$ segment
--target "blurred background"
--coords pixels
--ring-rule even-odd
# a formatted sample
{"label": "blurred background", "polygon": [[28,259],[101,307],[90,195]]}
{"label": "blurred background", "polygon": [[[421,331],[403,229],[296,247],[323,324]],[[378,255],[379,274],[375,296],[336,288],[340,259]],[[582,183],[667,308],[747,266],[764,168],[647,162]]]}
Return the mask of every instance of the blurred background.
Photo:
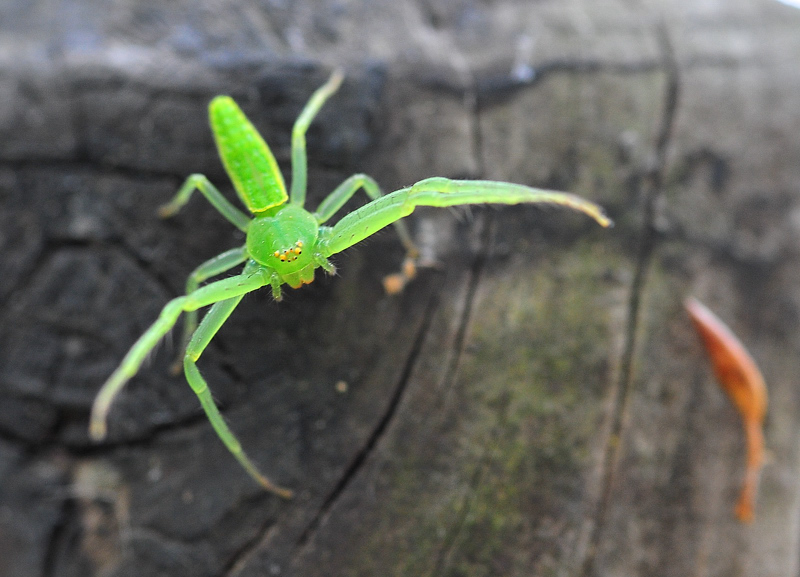
{"label": "blurred background", "polygon": [[[158,3],[127,0],[1,0],[0,5],[0,576],[464,576],[797,575],[800,570],[800,414],[797,381],[800,365],[800,9],[776,0],[177,0]],[[213,148],[205,107],[215,94],[233,95],[264,136],[288,178],[290,129],[306,100],[337,66],[347,78],[308,131],[310,208],[353,172],[369,172],[388,192],[430,176],[495,179],[576,192],[604,206],[617,225],[605,231],[585,217],[555,208],[521,207],[419,210],[407,220],[427,265],[400,295],[385,295],[380,280],[399,268],[404,251],[391,230],[336,256],[337,277],[323,275],[277,304],[267,290],[247,296],[199,362],[229,423],[263,472],[297,494],[290,502],[265,493],[249,479],[217,439],[183,377],[169,374],[178,339],[167,339],[113,406],[107,442],[90,444],[86,431],[90,405],[101,384],[198,264],[244,240],[199,194],[175,218],[161,221],[155,213],[191,172],[203,172],[229,196],[232,189]],[[745,343],[764,373],[771,400],[765,428],[767,451],[753,524],[741,524],[732,514],[745,470],[745,444],[739,416],[717,384],[682,302],[691,293],[715,311]],[[364,203],[357,195],[341,214]]]}

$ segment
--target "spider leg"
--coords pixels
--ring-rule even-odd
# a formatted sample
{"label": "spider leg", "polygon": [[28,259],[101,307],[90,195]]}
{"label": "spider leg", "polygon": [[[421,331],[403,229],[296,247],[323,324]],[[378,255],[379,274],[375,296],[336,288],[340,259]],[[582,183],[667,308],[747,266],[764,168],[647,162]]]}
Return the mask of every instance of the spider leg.
{"label": "spider leg", "polygon": [[[359,189],[363,189],[372,202],[384,196],[377,182],[369,176],[364,174],[357,174],[350,177],[343,182],[321,202],[317,210],[313,215],[321,225],[334,215]],[[400,292],[407,282],[416,275],[416,261],[420,252],[413,242],[407,227],[403,221],[398,220],[393,223],[402,244],[406,250],[406,255],[401,271],[384,278],[384,286],[387,293],[392,294]]]}
{"label": "spider leg", "polygon": [[305,136],[309,126],[321,108],[327,100],[340,86],[344,76],[342,70],[336,69],[325,84],[315,91],[295,122],[292,132],[291,156],[292,178],[290,193],[290,202],[303,207],[306,197],[307,171],[306,141]]}
{"label": "spider leg", "polygon": [[120,365],[103,385],[94,402],[90,419],[89,434],[95,440],[103,440],[107,431],[107,416],[113,401],[128,380],[136,374],[147,356],[156,346],[161,339],[175,324],[181,313],[196,310],[205,306],[243,295],[258,289],[270,282],[268,269],[254,264],[245,268],[244,272],[237,276],[217,281],[199,288],[187,295],[175,298],[168,302],[162,310],[157,320],[138,339],[123,359]]}
{"label": "spider leg", "polygon": [[429,206],[442,207],[467,204],[497,203],[501,204],[544,203],[563,205],[591,216],[602,226],[609,226],[611,222],[596,204],[571,194],[533,188],[522,185],[489,181],[459,181],[436,177],[427,179],[379,198],[345,216],[334,227],[322,229],[319,245],[321,254],[326,258],[359,242],[383,228],[412,213],[417,206]]}
{"label": "spider leg", "polygon": [[242,231],[246,232],[250,221],[248,217],[223,196],[219,190],[203,174],[191,174],[170,202],[161,206],[158,214],[163,218],[171,217],[179,211],[188,201],[194,191],[199,190],[211,204],[219,212],[231,223]]}
{"label": "spider leg", "polygon": [[198,398],[212,426],[220,439],[245,470],[265,489],[285,498],[291,498],[293,494],[290,490],[277,486],[259,472],[256,467],[244,452],[239,441],[225,422],[213,398],[205,380],[198,369],[196,363],[213,337],[242,299],[242,295],[215,303],[205,316],[200,325],[193,335],[187,347],[183,365],[186,379]]}
{"label": "spider leg", "polygon": [[[196,268],[189,276],[186,283],[186,295],[194,292],[202,282],[226,271],[244,262],[249,256],[245,246],[229,250],[209,259]],[[176,361],[171,370],[177,375],[182,365],[183,355],[192,335],[197,328],[198,320],[198,314],[197,310],[185,312],[183,334],[181,340],[181,344]]]}
{"label": "spider leg", "polygon": [[[374,201],[384,196],[377,182],[369,176],[364,174],[356,174],[347,179],[325,198],[313,215],[321,225],[332,217],[359,189],[363,189],[370,199]],[[416,256],[418,250],[411,238],[405,223],[400,220],[393,223],[404,247],[408,253]]]}

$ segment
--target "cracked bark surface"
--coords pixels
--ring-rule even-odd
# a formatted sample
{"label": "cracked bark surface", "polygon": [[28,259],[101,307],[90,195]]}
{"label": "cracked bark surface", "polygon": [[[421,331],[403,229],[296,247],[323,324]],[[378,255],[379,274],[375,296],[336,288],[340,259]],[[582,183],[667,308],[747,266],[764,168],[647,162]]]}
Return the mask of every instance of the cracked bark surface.
{"label": "cracked bark surface", "polygon": [[[798,388],[800,116],[800,11],[766,0],[637,2],[389,1],[351,2],[176,2],[163,5],[38,0],[0,5],[0,545],[0,575],[102,576],[408,575],[797,575],[800,507]],[[205,353],[200,367],[249,454],[272,478],[298,492],[290,503],[259,491],[215,438],[187,384],[166,371],[174,355],[168,342],[128,387],[112,412],[110,441],[94,447],[85,436],[89,405],[101,382],[198,263],[243,239],[199,197],[169,222],[154,215],[190,172],[202,172],[230,193],[208,131],[205,108],[210,96],[227,92],[239,100],[286,167],[291,125],[305,101],[334,65],[346,66],[348,80],[309,131],[309,202],[312,206],[351,172],[370,172],[387,191],[431,175],[492,178],[571,190],[605,205],[618,224],[610,233],[564,211],[526,207],[417,212],[409,221],[427,259],[437,261],[396,298],[383,295],[379,280],[401,262],[403,250],[388,231],[339,257],[339,275],[292,292],[278,305],[265,290],[248,296]],[[680,302],[690,292],[711,306],[749,346],[767,378],[771,403],[766,432],[771,459],[764,471],[754,525],[739,525],[732,513],[745,462],[739,420],[716,385]]]}

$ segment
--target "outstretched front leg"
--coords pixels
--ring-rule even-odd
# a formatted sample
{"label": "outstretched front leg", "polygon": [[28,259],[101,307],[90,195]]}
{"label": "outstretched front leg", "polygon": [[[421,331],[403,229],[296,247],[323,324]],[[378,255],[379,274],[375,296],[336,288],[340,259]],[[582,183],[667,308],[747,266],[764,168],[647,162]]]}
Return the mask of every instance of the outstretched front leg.
{"label": "outstretched front leg", "polygon": [[417,206],[429,206],[442,207],[469,204],[495,203],[500,204],[543,203],[562,205],[584,213],[592,217],[602,226],[606,227],[612,224],[599,206],[576,195],[534,188],[522,185],[491,181],[461,181],[435,177],[418,182],[410,187],[388,194],[345,216],[334,227],[321,230],[320,253],[326,258],[348,248],[387,226],[412,213]]}
{"label": "outstretched front leg", "polygon": [[[359,189],[363,189],[372,201],[382,198],[383,194],[377,182],[366,174],[356,174],[347,179],[322,201],[317,210],[313,215],[319,224],[323,224],[333,216]],[[384,287],[387,293],[394,294],[401,291],[407,282],[416,275],[416,262],[419,255],[419,251],[413,242],[404,222],[397,220],[393,224],[406,251],[406,255],[401,272],[390,275],[384,278]]]}
{"label": "outstretched front leg", "polygon": [[147,355],[153,350],[161,339],[174,326],[182,312],[192,311],[218,302],[244,295],[270,283],[270,272],[262,266],[247,267],[241,275],[217,281],[204,286],[185,296],[175,298],[166,304],[157,320],[151,326],[136,342],[124,358],[120,365],[103,385],[94,402],[90,420],[90,436],[95,440],[102,440],[107,434],[107,416],[112,403],[127,381],[137,373]]}

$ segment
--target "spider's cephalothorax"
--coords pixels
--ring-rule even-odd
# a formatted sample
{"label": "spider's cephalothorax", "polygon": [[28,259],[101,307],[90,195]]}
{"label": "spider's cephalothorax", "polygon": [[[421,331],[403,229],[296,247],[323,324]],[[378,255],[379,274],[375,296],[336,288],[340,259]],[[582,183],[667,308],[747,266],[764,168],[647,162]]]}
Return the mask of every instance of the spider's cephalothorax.
{"label": "spider's cephalothorax", "polygon": [[[238,195],[252,216],[246,215],[223,196],[204,175],[190,175],[171,202],[161,208],[161,216],[172,216],[187,202],[194,191],[198,189],[219,212],[246,235],[245,245],[224,252],[200,265],[187,279],[186,294],[169,301],[154,324],[140,337],[98,393],[92,408],[89,436],[98,441],[106,435],[106,418],[113,400],[157,344],[185,312],[183,370],[220,439],[249,474],[266,489],[288,498],[292,492],[273,484],[259,472],[221,416],[196,361],[245,294],[270,285],[275,298],[280,300],[282,284],[297,288],[312,281],[317,266],[332,274],[334,268],[327,259],[393,223],[407,251],[406,263],[399,283],[386,283],[387,291],[398,290],[412,277],[418,252],[401,220],[419,206],[445,206],[488,203],[514,204],[543,202],[562,205],[586,213],[605,226],[611,224],[597,205],[572,195],[495,181],[456,181],[433,177],[384,196],[375,180],[361,173],[349,177],[324,199],[313,214],[304,209],[306,193],[306,157],[305,134],[310,123],[330,95],[338,89],[343,77],[338,70],[312,97],[296,121],[292,133],[292,179],[289,193],[270,148],[230,96],[216,96],[209,105],[210,121],[218,151]],[[324,225],[359,190],[364,190],[371,202],[340,219],[333,227]],[[243,273],[200,286],[204,282],[244,263]],[[197,309],[211,305],[210,309],[197,327]]]}
{"label": "spider's cephalothorax", "polygon": [[294,289],[313,281],[315,269],[319,266],[314,257],[319,229],[316,219],[307,210],[292,204],[285,204],[268,211],[252,220],[248,228],[246,247],[251,258],[260,264],[270,268],[278,274],[281,281]]}

